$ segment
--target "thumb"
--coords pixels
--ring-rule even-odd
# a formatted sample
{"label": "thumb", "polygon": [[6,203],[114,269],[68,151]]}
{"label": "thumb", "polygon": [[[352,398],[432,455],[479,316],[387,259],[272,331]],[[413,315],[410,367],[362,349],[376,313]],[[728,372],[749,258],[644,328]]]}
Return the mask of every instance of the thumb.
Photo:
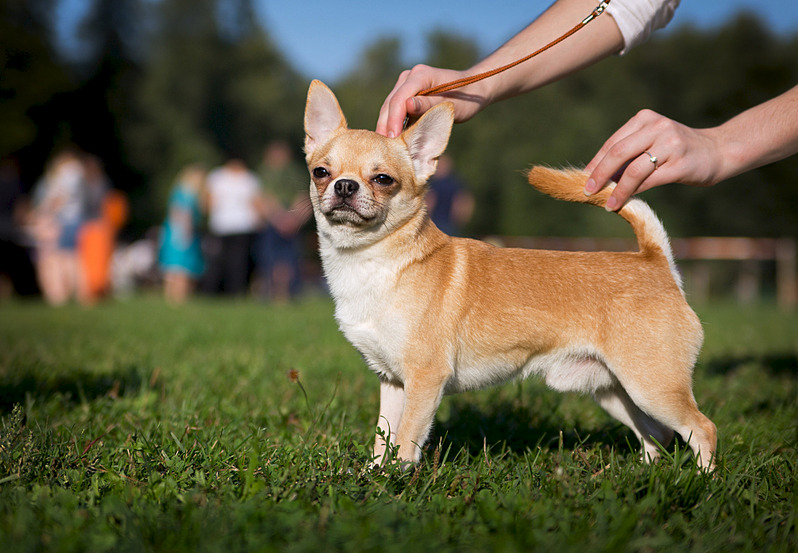
{"label": "thumb", "polygon": [[431,108],[444,100],[442,98],[434,96],[417,96],[409,98],[406,102],[406,111],[409,116],[416,118],[422,115]]}

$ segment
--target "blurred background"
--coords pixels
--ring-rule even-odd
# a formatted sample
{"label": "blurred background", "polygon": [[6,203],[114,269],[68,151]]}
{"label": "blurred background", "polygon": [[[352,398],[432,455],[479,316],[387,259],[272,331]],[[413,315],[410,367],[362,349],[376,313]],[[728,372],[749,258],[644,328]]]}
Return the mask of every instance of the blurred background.
{"label": "blurred background", "polygon": [[[491,51],[543,11],[549,2],[495,2],[463,7],[457,1],[404,3],[243,0],[0,0],[0,172],[5,210],[17,230],[4,230],[3,241],[19,245],[37,267],[37,241],[47,240],[46,224],[35,227],[29,216],[46,195],[43,181],[67,155],[85,183],[100,174],[105,201],[80,220],[105,220],[112,266],[133,265],[119,283],[101,282],[98,297],[116,289],[159,284],[158,250],[179,176],[192,166],[209,172],[231,159],[240,159],[256,178],[265,179],[268,145],[287,143],[294,166],[302,164],[302,118],[307,86],[312,78],[322,78],[336,93],[352,127],[374,128],[380,105],[401,71],[418,63],[464,69]],[[529,189],[522,172],[532,164],[584,165],[611,134],[641,108],[650,108],[691,126],[712,126],[798,84],[798,6],[784,1],[710,3],[684,0],[670,26],[624,57],[615,57],[534,93],[493,106],[466,125],[456,126],[449,148],[452,170],[471,200],[458,223],[457,233],[474,236],[629,237],[625,223],[599,210],[555,202]],[[798,160],[797,156],[741,176],[709,190],[678,186],[662,187],[644,194],[674,237],[703,236],[794,238],[798,235]],[[291,235],[291,275],[261,269],[263,297],[284,299],[284,278],[291,280],[290,296],[298,289],[294,280],[317,280],[312,228],[300,200],[274,197],[257,208],[265,223],[281,211],[295,216],[288,224],[273,224]],[[42,284],[30,273],[5,285],[23,294],[38,294]],[[140,261],[122,259],[122,249],[150,244]],[[21,261],[5,252],[4,272],[17,271]],[[304,191],[307,176],[291,176],[290,190]],[[213,233],[202,216],[192,233]],[[250,263],[250,286],[259,273],[255,254]],[[203,290],[202,276],[193,274],[197,290]],[[225,288],[206,283],[205,291],[217,292]],[[204,254],[213,257],[213,247],[203,242]]]}

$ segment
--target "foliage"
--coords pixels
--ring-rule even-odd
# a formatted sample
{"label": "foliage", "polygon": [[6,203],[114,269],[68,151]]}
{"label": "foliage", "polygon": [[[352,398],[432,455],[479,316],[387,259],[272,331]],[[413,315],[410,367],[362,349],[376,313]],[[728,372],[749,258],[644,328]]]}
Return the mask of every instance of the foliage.
{"label": "foliage", "polygon": [[336,94],[346,116],[348,125],[352,128],[371,128],[375,126],[378,112],[383,101],[392,88],[396,77],[403,69],[401,58],[401,42],[396,37],[385,37],[376,41],[363,52],[355,70],[334,87]]}
{"label": "foliage", "polygon": [[421,466],[410,471],[367,469],[378,392],[375,378],[335,328],[330,301],[311,298],[291,307],[199,301],[177,308],[146,298],[87,309],[69,306],[55,310],[38,303],[5,304],[0,333],[0,549],[11,551],[398,551],[412,545],[441,551],[531,550],[794,551],[798,546],[796,487],[798,481],[795,421],[798,417],[798,317],[768,307],[708,306],[700,311],[708,337],[696,371],[696,396],[704,411],[717,423],[720,434],[720,467],[712,477],[698,472],[682,444],[670,449],[657,466],[641,464],[631,435],[585,397],[552,393],[535,380],[445,399]]}
{"label": "foliage", "polygon": [[[93,0],[81,28],[86,47],[82,59],[62,60],[51,54],[52,29],[45,15],[56,0],[0,0],[0,32],[7,40],[0,91],[4,133],[0,141],[0,158],[13,154],[20,158],[29,187],[53,149],[69,141],[102,157],[115,184],[133,195],[134,224],[140,232],[161,218],[166,191],[179,168],[187,162],[215,163],[232,154],[257,165],[263,148],[273,138],[287,139],[301,155],[303,98],[310,78],[294,69],[255,20],[251,0],[157,0]],[[776,36],[753,16],[743,15],[717,28],[699,31],[689,27],[667,30],[622,58],[613,58],[538,91],[493,106],[454,132],[450,148],[459,172],[477,198],[477,209],[468,230],[472,234],[624,236],[629,231],[615,218],[598,210],[557,203],[527,187],[522,172],[535,162],[555,166],[585,164],[613,132],[640,109],[651,108],[691,126],[714,126],[744,109],[784,91],[798,81],[797,36]],[[677,186],[656,189],[645,195],[674,235],[798,236],[794,207],[798,201],[798,161],[795,157],[748,173],[708,191]],[[380,105],[401,71],[412,64],[403,59],[400,39],[380,36],[363,53],[351,52],[356,68],[332,85],[353,127],[373,128]],[[483,55],[472,38],[438,29],[429,35],[424,62],[452,68],[467,67]]]}
{"label": "foliage", "polygon": [[163,0],[153,7],[147,63],[137,84],[140,94],[135,101],[139,119],[124,129],[124,137],[131,150],[131,160],[146,174],[151,176],[152,192],[150,202],[163,206],[174,177],[183,166],[192,163],[217,164],[229,157],[240,158],[257,167],[266,142],[278,137],[297,144],[301,136],[301,117],[304,89],[299,76],[289,67],[263,30],[256,24],[250,0],[236,2]]}
{"label": "foliage", "polygon": [[[3,123],[3,131],[0,135],[0,159],[13,152],[33,164],[41,166],[53,144],[52,138],[47,136],[59,132],[48,119],[53,116],[52,111],[43,107],[48,101],[72,88],[66,72],[59,64],[49,37],[50,19],[47,15],[52,12],[55,0],[44,0],[21,2],[17,0],[0,0],[0,34],[3,38],[0,53],[0,119]],[[44,140],[39,140],[40,130],[44,130]],[[45,153],[37,155],[36,149]]]}
{"label": "foliage", "polygon": [[[143,93],[139,107],[143,118],[132,141],[142,153],[141,163],[153,174],[166,160],[170,165],[167,173],[174,174],[182,165],[193,162],[217,163],[232,155],[254,164],[259,161],[265,138],[276,135],[296,139],[301,135],[297,127],[303,105],[299,79],[285,63],[267,36],[252,20],[238,23],[239,30],[234,33],[222,29],[215,15],[216,0],[207,0],[201,5],[183,0],[165,0],[159,3],[150,62],[141,80]],[[254,17],[245,10],[239,19]],[[195,15],[190,18],[185,17],[187,10]]]}
{"label": "foliage", "polygon": [[[620,58],[612,58],[536,92],[493,106],[467,124],[455,129],[451,151],[484,209],[478,209],[471,229],[474,234],[498,233],[516,235],[629,235],[616,219],[597,210],[555,202],[528,188],[521,172],[533,163],[557,166],[586,164],[609,136],[642,108],[650,108],[691,126],[704,127],[719,124],[740,111],[781,92],[798,82],[798,69],[794,55],[795,41],[781,41],[769,35],[754,18],[741,18],[714,32],[698,33],[687,28],[657,38]],[[643,196],[661,216],[672,235],[798,236],[793,207],[798,199],[798,159],[794,158],[739,176],[709,191],[681,186],[661,187]]]}

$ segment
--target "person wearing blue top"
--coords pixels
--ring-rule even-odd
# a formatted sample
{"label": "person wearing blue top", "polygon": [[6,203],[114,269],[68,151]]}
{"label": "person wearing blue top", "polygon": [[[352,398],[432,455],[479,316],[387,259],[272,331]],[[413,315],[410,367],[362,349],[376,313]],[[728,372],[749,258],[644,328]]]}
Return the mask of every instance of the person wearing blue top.
{"label": "person wearing blue top", "polygon": [[206,172],[198,166],[189,166],[180,173],[169,200],[167,216],[163,226],[159,254],[159,263],[164,279],[164,293],[167,300],[174,303],[182,303],[188,298],[193,290],[194,284],[204,270],[204,262],[201,249],[201,238],[199,229],[203,211],[202,191]]}

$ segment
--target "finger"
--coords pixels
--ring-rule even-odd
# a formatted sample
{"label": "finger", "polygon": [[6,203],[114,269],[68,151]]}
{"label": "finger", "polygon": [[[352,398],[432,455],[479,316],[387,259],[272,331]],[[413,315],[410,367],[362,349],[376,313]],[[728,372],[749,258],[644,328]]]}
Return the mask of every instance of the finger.
{"label": "finger", "polygon": [[438,96],[414,96],[406,99],[403,105],[403,109],[391,109],[387,119],[386,131],[385,135],[389,137],[395,137],[400,135],[404,129],[407,118],[415,119],[421,116],[432,107],[446,100],[446,98]]}
{"label": "finger", "polygon": [[645,151],[650,150],[656,135],[645,129],[641,129],[611,144],[605,153],[593,167],[585,186],[585,193],[589,195],[593,194],[604,188],[617,174],[628,171],[627,166]]}
{"label": "finger", "polygon": [[623,170],[624,166],[651,145],[656,135],[650,132],[649,126],[654,121],[663,117],[650,110],[644,109],[639,112],[608,138],[584,169],[592,175],[586,184],[585,193],[589,195],[603,189],[616,173]]}
{"label": "finger", "polygon": [[626,168],[617,183],[605,206],[608,211],[615,211],[624,205],[632,196],[640,191],[647,179],[651,178],[657,169],[657,163],[652,162],[652,157],[647,153],[643,153],[631,162]]}
{"label": "finger", "polygon": [[620,142],[631,135],[640,131],[644,124],[637,115],[635,116],[612,134],[604,143],[585,168],[589,172],[593,172],[601,160],[605,158],[614,145]]}
{"label": "finger", "polygon": [[395,137],[401,130],[401,122],[397,128],[396,120],[403,122],[406,115],[405,111],[405,98],[400,99],[398,95],[400,90],[406,82],[410,74],[409,69],[401,73],[394,86],[381,107],[376,128],[376,132],[383,135],[388,136],[390,132],[393,132]]}
{"label": "finger", "polygon": [[406,106],[408,115],[415,117],[419,117],[434,106],[448,99],[446,97],[438,96],[416,96],[409,99]]}

